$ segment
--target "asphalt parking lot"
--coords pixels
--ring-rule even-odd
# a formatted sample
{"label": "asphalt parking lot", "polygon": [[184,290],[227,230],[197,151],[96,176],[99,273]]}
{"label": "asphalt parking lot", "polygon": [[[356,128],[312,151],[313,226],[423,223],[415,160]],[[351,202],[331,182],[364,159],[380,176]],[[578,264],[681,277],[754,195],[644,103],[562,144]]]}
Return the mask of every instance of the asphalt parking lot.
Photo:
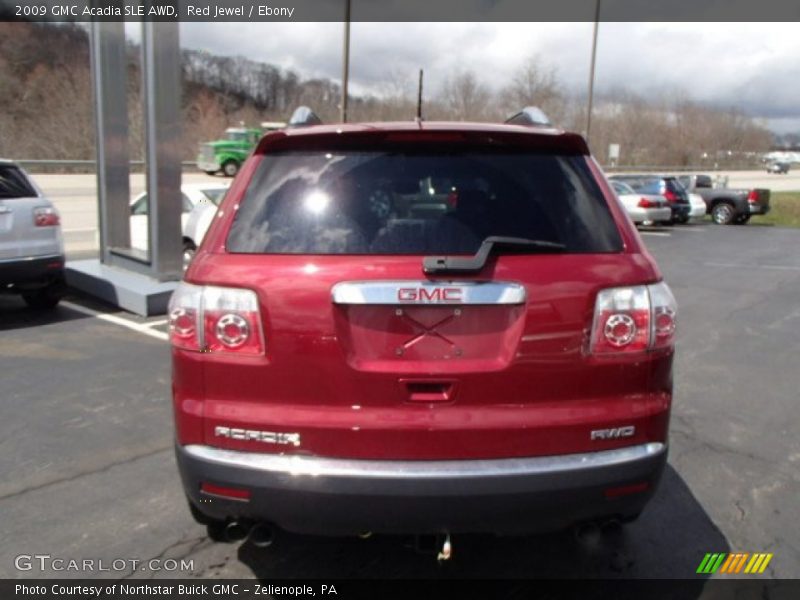
{"label": "asphalt parking lot", "polygon": [[[172,453],[169,352],[162,317],[141,319],[75,296],[49,316],[30,312],[18,298],[0,296],[0,515],[0,578],[57,576],[286,578],[531,577],[692,578],[705,552],[774,552],[764,578],[800,577],[800,441],[797,436],[800,408],[800,253],[800,231],[761,226],[723,227],[699,224],[642,233],[678,300],[680,321],[669,466],[657,495],[640,520],[616,535],[577,540],[570,533],[518,538],[454,536],[454,560],[442,570],[433,555],[416,553],[405,539],[375,536],[367,540],[312,538],[283,534],[271,548],[211,542],[186,509]],[[193,561],[191,570],[172,572],[128,569],[96,574],[15,569],[16,555],[47,554],[68,559],[184,559]]]}

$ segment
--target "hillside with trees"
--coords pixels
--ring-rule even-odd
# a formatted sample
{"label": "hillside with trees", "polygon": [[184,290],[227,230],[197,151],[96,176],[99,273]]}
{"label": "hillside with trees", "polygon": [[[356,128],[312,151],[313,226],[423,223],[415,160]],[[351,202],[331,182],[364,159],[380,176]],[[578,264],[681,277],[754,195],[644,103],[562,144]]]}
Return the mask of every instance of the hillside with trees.
{"label": "hillside with trees", "polygon": [[[0,156],[28,159],[94,159],[94,129],[88,34],[84,26],[0,22]],[[613,142],[621,146],[620,165],[720,165],[755,161],[775,141],[764,125],[736,110],[710,107],[697,103],[680,91],[645,97],[631,89],[617,89],[597,95],[593,113],[591,147],[600,161],[606,163],[608,146]],[[337,121],[342,90],[338,82],[322,78],[306,79],[296,72],[246,58],[222,56],[188,49],[182,51],[183,159],[194,159],[198,142],[216,139],[227,126],[287,119],[294,107],[303,104],[310,106],[326,121]],[[586,129],[586,98],[566,89],[555,70],[539,55],[523,60],[506,86],[494,91],[480,80],[480,74],[466,69],[453,72],[442,82],[426,83],[424,115],[427,119],[500,121],[525,105],[539,105],[558,126],[577,131]],[[368,96],[349,96],[349,114],[352,121],[407,120],[416,114],[416,73],[389,73],[383,85]],[[138,47],[128,46],[128,105],[132,157],[142,156],[142,112]]]}

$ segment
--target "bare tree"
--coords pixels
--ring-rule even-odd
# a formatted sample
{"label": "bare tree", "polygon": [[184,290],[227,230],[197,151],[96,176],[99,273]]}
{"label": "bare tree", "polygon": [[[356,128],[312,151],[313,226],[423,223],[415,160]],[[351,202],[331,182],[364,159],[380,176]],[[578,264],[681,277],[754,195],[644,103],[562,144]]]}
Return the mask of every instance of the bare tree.
{"label": "bare tree", "polygon": [[442,103],[448,117],[454,120],[480,120],[485,118],[490,111],[489,104],[491,93],[485,85],[480,83],[474,72],[467,70],[462,70],[447,78],[443,86],[441,96]]}
{"label": "bare tree", "polygon": [[514,76],[511,83],[502,90],[501,97],[501,103],[507,114],[512,114],[527,106],[536,106],[542,109],[549,117],[554,124],[562,123],[567,113],[566,105],[566,95],[560,82],[555,68],[547,66],[539,55],[532,55],[525,60]]}

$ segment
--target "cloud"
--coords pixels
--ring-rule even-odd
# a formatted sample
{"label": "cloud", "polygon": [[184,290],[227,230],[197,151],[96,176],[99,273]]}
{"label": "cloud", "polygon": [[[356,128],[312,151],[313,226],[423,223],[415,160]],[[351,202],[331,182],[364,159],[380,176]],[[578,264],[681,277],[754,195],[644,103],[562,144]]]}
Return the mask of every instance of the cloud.
{"label": "cloud", "polygon": [[[773,119],[800,119],[800,41],[796,23],[601,23],[599,27],[596,79],[598,93],[617,87],[629,88],[644,95],[656,96],[681,90],[689,97],[713,105],[738,107],[752,116]],[[419,68],[425,69],[426,89],[434,93],[456,69],[472,69],[492,89],[498,89],[509,82],[524,59],[535,52],[556,69],[562,82],[575,93],[585,94],[588,78],[593,23],[374,23],[356,22],[351,25],[351,92],[380,94],[389,81],[400,79],[414,82]],[[343,25],[339,23],[181,23],[181,46],[228,55],[240,55],[295,70],[304,77],[341,78]]]}

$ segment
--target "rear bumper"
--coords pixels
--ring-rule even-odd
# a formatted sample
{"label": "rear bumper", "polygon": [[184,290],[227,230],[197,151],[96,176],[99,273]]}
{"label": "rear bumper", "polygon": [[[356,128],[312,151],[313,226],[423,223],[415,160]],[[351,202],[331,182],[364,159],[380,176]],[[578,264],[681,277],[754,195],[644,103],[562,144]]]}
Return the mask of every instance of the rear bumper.
{"label": "rear bumper", "polygon": [[[562,529],[578,522],[609,517],[629,518],[638,514],[654,492],[666,462],[667,446],[660,442],[617,449],[571,455],[487,460],[403,461],[334,459],[241,452],[200,445],[176,446],[177,461],[187,496],[200,512],[215,519],[242,518],[272,522],[287,530],[303,533],[345,535],[368,531],[385,533],[482,532],[513,534]],[[199,491],[202,483],[249,490],[250,500],[232,500]]]}
{"label": "rear bumper", "polygon": [[53,255],[51,256],[35,256],[0,260],[0,288],[4,288],[10,285],[28,289],[45,285],[63,278],[65,258],[63,255]]}
{"label": "rear bumper", "polygon": [[759,215],[766,215],[770,209],[770,205],[753,204],[749,204],[749,213]]}
{"label": "rear bumper", "polygon": [[656,208],[645,208],[637,207],[628,210],[628,213],[631,219],[636,223],[641,223],[651,221],[667,221],[671,219],[672,213],[671,209],[668,207]]}

